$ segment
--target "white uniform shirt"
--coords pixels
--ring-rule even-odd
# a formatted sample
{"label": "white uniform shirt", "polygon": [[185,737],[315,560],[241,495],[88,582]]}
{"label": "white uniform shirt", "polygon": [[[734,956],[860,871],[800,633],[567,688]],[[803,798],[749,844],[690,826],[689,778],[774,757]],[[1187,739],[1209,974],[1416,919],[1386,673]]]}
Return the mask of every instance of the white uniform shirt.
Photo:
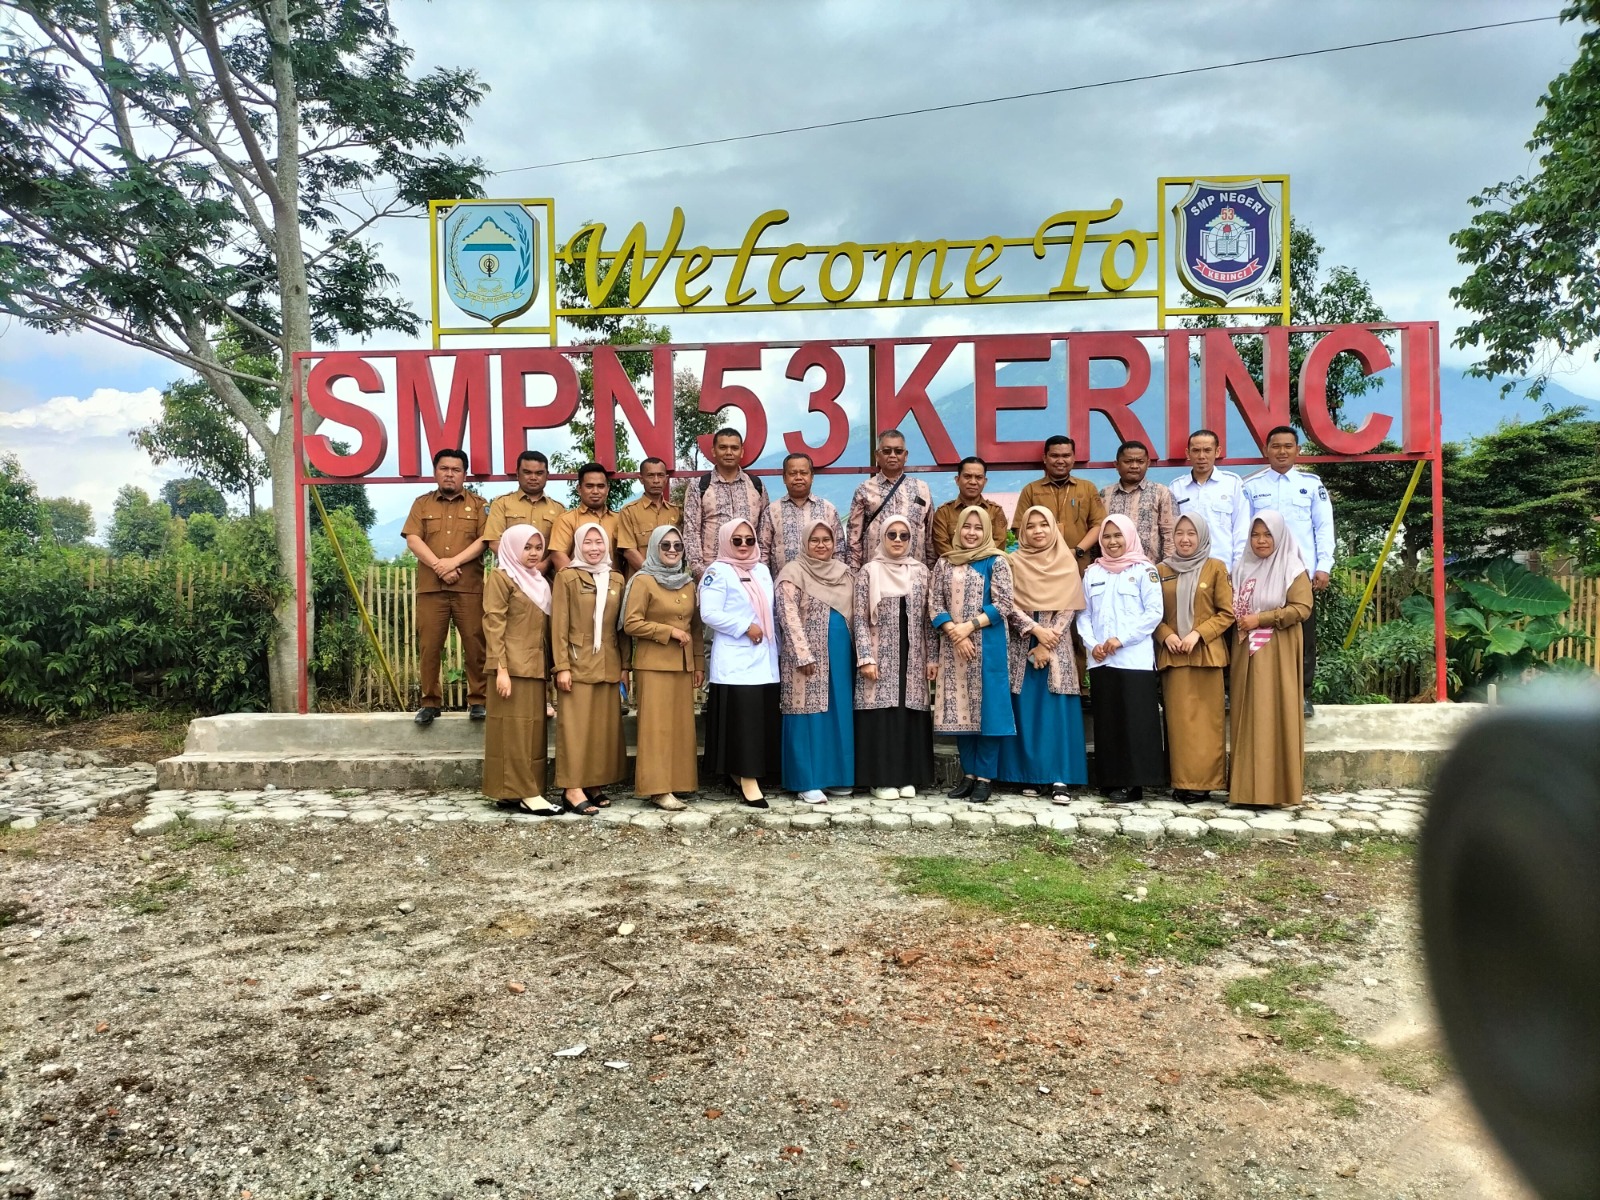
{"label": "white uniform shirt", "polygon": [[1091,652],[1087,661],[1091,670],[1101,667],[1135,670],[1153,670],[1155,665],[1152,635],[1163,616],[1163,596],[1158,574],[1154,565],[1135,564],[1118,573],[1108,572],[1097,563],[1084,570],[1082,582],[1088,606],[1075,618],[1078,633],[1088,651],[1114,637],[1122,643],[1121,647],[1103,661],[1096,662]]}
{"label": "white uniform shirt", "polygon": [[[760,622],[747,592],[733,569],[726,564],[713,562],[707,568],[699,586],[699,609],[704,624],[716,633],[711,644],[709,682],[743,686],[779,683],[779,655],[775,637],[765,637],[758,645],[747,636],[749,627]],[[772,608],[774,592],[773,580],[765,565],[757,564],[750,568],[752,578],[766,598],[769,619],[767,623],[776,633],[776,623]]]}
{"label": "white uniform shirt", "polygon": [[1288,472],[1280,473],[1268,467],[1243,480],[1243,490],[1252,518],[1263,511],[1272,510],[1281,513],[1289,531],[1295,538],[1303,560],[1312,572],[1331,572],[1334,560],[1334,528],[1332,508],[1326,489],[1319,477],[1299,467],[1291,467]]}
{"label": "white uniform shirt", "polygon": [[1217,468],[1204,484],[1196,483],[1190,470],[1183,473],[1168,484],[1175,501],[1177,517],[1189,515],[1198,510],[1207,522],[1211,533],[1211,556],[1223,562],[1231,573],[1247,547],[1252,514],[1244,495],[1241,477],[1234,473]]}

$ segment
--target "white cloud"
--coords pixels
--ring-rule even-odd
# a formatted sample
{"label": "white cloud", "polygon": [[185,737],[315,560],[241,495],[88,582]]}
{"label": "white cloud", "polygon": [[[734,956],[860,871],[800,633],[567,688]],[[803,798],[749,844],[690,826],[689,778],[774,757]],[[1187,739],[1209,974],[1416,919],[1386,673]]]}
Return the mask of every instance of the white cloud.
{"label": "white cloud", "polygon": [[159,418],[161,410],[161,392],[153,387],[137,392],[128,392],[113,388],[98,388],[89,397],[58,396],[36,405],[15,411],[0,412],[0,429],[31,430],[96,437],[103,437],[129,432]]}

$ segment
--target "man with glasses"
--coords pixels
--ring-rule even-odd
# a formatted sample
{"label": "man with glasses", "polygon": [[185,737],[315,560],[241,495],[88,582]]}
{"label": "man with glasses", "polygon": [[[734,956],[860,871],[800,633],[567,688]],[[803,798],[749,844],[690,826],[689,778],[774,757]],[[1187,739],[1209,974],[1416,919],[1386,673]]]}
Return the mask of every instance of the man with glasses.
{"label": "man with glasses", "polygon": [[1044,453],[1044,478],[1026,484],[1019,496],[1011,528],[1020,533],[1020,523],[1029,507],[1036,505],[1045,507],[1055,515],[1061,536],[1073,547],[1080,569],[1088,565],[1090,554],[1098,540],[1099,529],[1107,514],[1099,491],[1090,481],[1073,478],[1071,473],[1075,463],[1075,443],[1066,435],[1055,435],[1046,439]]}
{"label": "man with glasses", "polygon": [[669,470],[666,462],[657,456],[644,459],[640,466],[640,480],[644,495],[623,506],[617,515],[617,547],[626,561],[626,574],[630,576],[642,567],[650,536],[655,529],[662,526],[680,526],[681,512],[678,506],[671,503],[668,493]]}
{"label": "man with glasses", "polygon": [[1245,551],[1251,520],[1251,511],[1242,491],[1242,480],[1237,474],[1216,468],[1221,439],[1210,429],[1199,429],[1190,434],[1187,443],[1187,455],[1190,469],[1169,484],[1178,517],[1198,512],[1204,517],[1211,532],[1211,556],[1223,562],[1231,572]]}
{"label": "man with glasses", "polygon": [[840,550],[840,561],[848,561],[843,549],[845,542],[843,527],[836,509],[830,501],[812,495],[814,469],[810,455],[792,452],[783,461],[783,478],[787,495],[763,509],[758,527],[758,537],[763,550],[763,559],[775,580],[781,568],[804,554],[804,540],[812,526],[819,521],[828,525]]}
{"label": "man with glasses", "polygon": [[849,514],[845,547],[847,566],[860,567],[870,560],[880,539],[883,526],[891,516],[901,516],[911,527],[911,557],[926,564],[932,564],[932,501],[928,485],[905,474],[908,455],[904,434],[896,428],[879,433],[877,441],[877,473],[862,483],[855,492]]}
{"label": "man with glasses", "polygon": [[768,501],[761,481],[742,470],[743,436],[736,428],[724,427],[713,434],[713,469],[702,476],[688,481],[684,494],[682,527],[686,540],[686,557],[689,568],[697,580],[718,554],[718,531],[726,521],[745,518],[756,530]]}

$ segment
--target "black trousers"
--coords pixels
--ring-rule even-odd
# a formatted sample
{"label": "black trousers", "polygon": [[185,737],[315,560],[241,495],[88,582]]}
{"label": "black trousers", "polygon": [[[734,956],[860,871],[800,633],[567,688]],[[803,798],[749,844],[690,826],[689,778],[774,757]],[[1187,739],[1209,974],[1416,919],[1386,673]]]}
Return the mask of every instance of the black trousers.
{"label": "black trousers", "polygon": [[1317,656],[1316,635],[1317,610],[1314,603],[1311,613],[1303,624],[1303,677],[1304,695],[1309,700],[1311,696]]}

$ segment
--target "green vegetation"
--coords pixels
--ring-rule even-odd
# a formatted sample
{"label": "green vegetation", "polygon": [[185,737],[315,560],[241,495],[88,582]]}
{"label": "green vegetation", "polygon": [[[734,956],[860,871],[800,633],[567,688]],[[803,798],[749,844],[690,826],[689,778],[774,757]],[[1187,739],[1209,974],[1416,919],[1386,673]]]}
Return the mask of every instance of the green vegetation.
{"label": "green vegetation", "polygon": [[213,828],[200,828],[183,823],[167,831],[166,838],[169,848],[175,851],[185,851],[201,845],[207,845],[222,853],[233,853],[237,848],[237,841],[233,835]]}
{"label": "green vegetation", "polygon": [[1349,914],[1323,899],[1323,885],[1301,869],[1297,859],[1264,857],[1248,862],[1227,858],[1155,869],[1127,848],[1099,853],[1050,837],[1001,859],[985,862],[949,855],[897,859],[900,883],[906,890],[1094,936],[1098,955],[1118,953],[1132,962],[1156,954],[1187,962],[1202,962],[1217,950],[1246,937],[1298,937],[1314,944],[1346,943],[1357,939],[1371,923],[1371,913]]}
{"label": "green vegetation", "polygon": [[161,877],[143,884],[130,893],[118,898],[115,903],[139,915],[151,915],[165,912],[169,906],[164,898],[188,889],[191,882],[187,871],[178,874]]}
{"label": "green vegetation", "polygon": [[1321,1083],[1297,1081],[1276,1064],[1264,1063],[1244,1067],[1223,1079],[1222,1086],[1233,1089],[1249,1091],[1264,1099],[1276,1099],[1288,1096],[1300,1096],[1313,1099],[1323,1104],[1332,1115],[1342,1118],[1353,1118],[1360,1115],[1360,1106],[1355,1098],[1337,1088]]}
{"label": "green vegetation", "polygon": [[1246,1017],[1257,1016],[1264,1019],[1270,1032],[1289,1050],[1361,1051],[1365,1044],[1347,1034],[1338,1016],[1329,1006],[1307,995],[1307,991],[1331,974],[1331,968],[1320,963],[1277,966],[1265,975],[1254,975],[1234,980],[1224,989],[1224,1000],[1236,1012]]}
{"label": "green vegetation", "polygon": [[1426,1047],[1405,1047],[1377,1052],[1380,1060],[1379,1074],[1389,1084],[1420,1094],[1426,1094],[1451,1074],[1451,1067],[1448,1058],[1437,1050]]}

